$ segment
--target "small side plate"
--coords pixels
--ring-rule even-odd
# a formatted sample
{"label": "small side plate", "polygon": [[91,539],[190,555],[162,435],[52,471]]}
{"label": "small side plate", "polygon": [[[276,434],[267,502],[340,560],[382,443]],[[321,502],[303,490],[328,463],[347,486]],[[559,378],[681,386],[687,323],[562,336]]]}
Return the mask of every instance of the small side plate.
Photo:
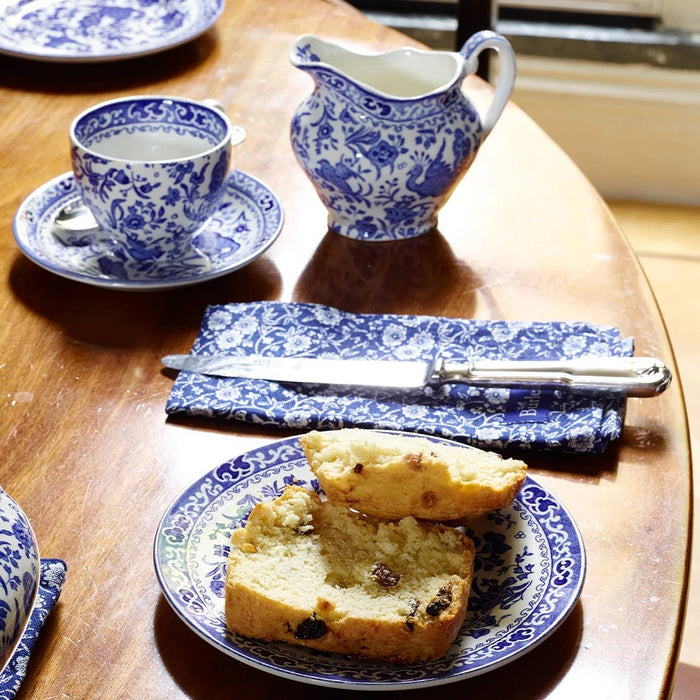
{"label": "small side plate", "polygon": [[582,538],[572,518],[555,497],[529,476],[512,506],[489,514],[466,530],[476,545],[475,571],[467,618],[454,644],[440,660],[401,666],[360,660],[279,643],[267,643],[231,634],[226,628],[224,606],[226,560],[232,530],[239,526],[256,503],[278,496],[289,482],[318,488],[296,437],[275,442],[226,462],[193,483],[168,508],[157,530],[154,547],[155,569],[165,597],[181,619],[211,645],[242,662],[273,674],[312,684],[350,689],[381,690],[434,686],[468,678],[504,665],[537,646],[560,626],[579,598],[585,575],[585,554]]}
{"label": "small side plate", "polygon": [[224,0],[169,0],[165,3],[145,0],[8,0],[0,5],[0,53],[49,62],[103,62],[151,54],[182,44],[199,36],[216,22],[224,9]]}

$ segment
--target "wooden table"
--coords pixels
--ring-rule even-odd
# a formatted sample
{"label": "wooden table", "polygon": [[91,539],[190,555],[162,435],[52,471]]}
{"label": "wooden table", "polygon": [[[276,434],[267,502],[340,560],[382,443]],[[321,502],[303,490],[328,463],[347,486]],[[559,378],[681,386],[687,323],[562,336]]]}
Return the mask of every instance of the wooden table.
{"label": "wooden table", "polygon": [[[659,356],[675,370],[672,351],[654,298],[635,258],[600,197],[556,145],[515,106],[510,106],[441,215],[439,232],[399,246],[357,244],[325,231],[325,211],[291,153],[287,129],[296,105],[312,88],[308,77],[290,66],[287,54],[296,35],[310,31],[373,51],[406,44],[410,41],[338,3],[232,0],[214,29],[187,45],[150,57],[102,65],[51,65],[0,57],[0,267],[1,483],[31,517],[43,555],[65,558],[70,569],[61,600],[44,627],[20,694],[24,698],[326,697],[346,694],[284,680],[240,663],[211,648],[177,618],[161,594],[152,565],[152,539],[163,510],[184,487],[226,459],[281,436],[242,425],[167,421],[163,409],[173,380],[159,371],[162,354],[189,351],[206,304],[269,299],[320,302],[359,312],[396,312],[516,320],[579,320],[616,325],[636,339],[637,354]],[[125,293],[83,285],[50,274],[23,257],[12,239],[12,219],[18,206],[37,186],[70,169],[67,132],[73,116],[96,101],[137,93],[165,93],[220,100],[249,136],[237,152],[237,167],[262,178],[280,197],[287,215],[281,238],[264,256],[234,274],[195,287],[151,293]],[[590,566],[582,596],[566,623],[536,649],[500,670],[440,689],[442,697],[650,698],[670,694],[677,655],[687,588],[691,480],[686,418],[678,379],[660,399],[630,399],[623,438],[603,456],[532,455],[531,472],[567,505],[583,532]],[[490,88],[474,77],[464,85],[476,102],[488,100]],[[434,697],[428,688],[410,697]]]}

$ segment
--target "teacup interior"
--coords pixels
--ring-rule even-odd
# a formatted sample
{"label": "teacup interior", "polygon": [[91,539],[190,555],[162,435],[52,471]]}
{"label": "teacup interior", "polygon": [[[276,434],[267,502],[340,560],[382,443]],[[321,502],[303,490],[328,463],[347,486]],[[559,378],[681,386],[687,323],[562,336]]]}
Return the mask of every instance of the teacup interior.
{"label": "teacup interior", "polygon": [[192,157],[208,151],[224,142],[230,135],[227,120],[217,109],[193,102],[168,98],[146,97],[105,103],[86,112],[77,118],[72,127],[72,136],[77,144],[100,156],[131,161],[166,161]]}
{"label": "teacup interior", "polygon": [[123,134],[114,134],[94,146],[90,147],[93,152],[106,157],[132,161],[155,161],[172,160],[192,157],[208,150],[215,144],[191,134],[175,134],[167,131],[151,130],[141,130]]}

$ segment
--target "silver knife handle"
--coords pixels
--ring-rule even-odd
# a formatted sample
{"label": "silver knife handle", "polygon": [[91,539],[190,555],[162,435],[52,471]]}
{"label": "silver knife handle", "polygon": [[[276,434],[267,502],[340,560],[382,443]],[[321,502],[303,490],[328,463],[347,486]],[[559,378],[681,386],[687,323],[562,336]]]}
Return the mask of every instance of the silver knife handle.
{"label": "silver knife handle", "polygon": [[435,377],[438,383],[466,383],[478,386],[523,387],[532,386],[594,391],[618,392],[629,396],[648,397],[662,393],[668,386],[671,380],[671,371],[657,359],[645,357],[591,357],[556,361],[480,360],[469,363],[463,363],[441,360],[436,363]]}

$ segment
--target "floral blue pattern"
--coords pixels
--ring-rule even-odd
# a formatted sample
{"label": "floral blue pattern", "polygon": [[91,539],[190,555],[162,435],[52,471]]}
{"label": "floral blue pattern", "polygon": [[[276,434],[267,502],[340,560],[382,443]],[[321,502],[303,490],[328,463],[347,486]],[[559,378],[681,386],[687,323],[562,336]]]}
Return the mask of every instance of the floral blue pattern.
{"label": "floral blue pattern", "polygon": [[[255,424],[301,429],[351,427],[398,429],[458,439],[469,444],[494,449],[553,449],[577,453],[600,452],[621,433],[625,406],[625,399],[609,395],[583,395],[561,390],[532,390],[474,387],[457,385],[413,391],[393,391],[314,386],[297,386],[252,379],[221,379],[183,371],[176,380],[165,407],[168,413],[241,420]],[[618,328],[578,322],[523,322],[487,321],[420,316],[353,314],[322,305],[274,302],[208,306],[192,350],[196,354],[226,353],[237,356],[255,355],[360,359],[430,360],[436,356],[460,361],[475,358],[504,359],[554,359],[598,355],[621,356],[633,354],[633,340],[622,337]]]}
{"label": "floral blue pattern", "polygon": [[0,487],[0,669],[2,669],[18,643],[27,624],[37,591],[39,572],[39,555],[37,543],[29,520],[17,503]]}
{"label": "floral blue pattern", "polygon": [[283,221],[282,207],[274,193],[262,182],[250,175],[234,169],[226,180],[223,198],[213,215],[194,237],[191,257],[207,264],[195,264],[191,258],[165,264],[156,261],[126,262],[93,238],[62,241],[54,235],[52,223],[57,212],[80,198],[72,172],[61,175],[32,193],[18,209],[14,222],[14,239],[28,258],[52,272],[71,279],[99,286],[129,290],[156,289],[177,287],[209,280],[240,268],[259,256],[273,244],[279,235]]}
{"label": "floral blue pattern", "polygon": [[331,686],[358,689],[401,689],[442,684],[465,679],[512,661],[545,639],[566,619],[581,593],[586,567],[583,540],[572,518],[554,496],[529,476],[512,506],[474,521],[467,532],[476,545],[475,571],[467,617],[456,641],[441,660],[401,666],[359,660],[279,643],[267,643],[230,634],[226,629],[223,594],[226,561],[232,530],[243,524],[255,503],[277,497],[289,482],[319,490],[296,436],[255,449],[217,467],[188,487],[164,513],[154,541],[155,570],[168,602],[189,627],[217,649],[259,669],[301,681]]}
{"label": "floral blue pattern", "polygon": [[38,0],[16,0],[0,8],[0,52],[47,60],[78,61],[100,61],[146,54],[172,47],[194,38],[210,27],[220,16],[224,6],[223,0],[170,0],[166,3],[152,0],[55,0],[49,3]]}
{"label": "floral blue pattern", "polygon": [[[487,134],[477,113],[461,89],[462,82],[484,42],[507,41],[492,32],[478,32],[460,53],[424,52],[408,49],[372,56],[354,54],[310,35],[299,37],[292,50],[291,63],[312,75],[315,90],[297,108],[291,124],[291,143],[298,160],[329,211],[329,227],[348,237],[370,241],[385,241],[418,236],[436,227],[437,213],[454,186],[468,168]],[[414,80],[408,95],[382,92]],[[367,84],[387,70],[380,89]],[[418,66],[426,67],[416,76]]]}
{"label": "floral blue pattern", "polygon": [[[127,100],[110,101],[92,109],[84,116],[78,120],[75,126],[75,138],[88,149],[99,150],[98,146],[112,137],[144,132],[148,129],[155,132],[162,129],[171,134],[188,136],[202,143],[199,149],[206,150],[207,146],[214,147],[227,136],[227,125],[220,111],[193,101],[144,97],[134,97]],[[189,163],[181,163],[179,167],[188,167],[179,179],[191,173],[192,167]]]}
{"label": "floral blue pattern", "polygon": [[65,580],[67,568],[65,562],[59,559],[45,559],[40,561],[40,573],[38,585],[38,592],[28,625],[18,645],[4,670],[0,674],[0,700],[13,700],[20,686],[26,675],[30,655],[44,623],[46,619],[58,600]]}
{"label": "floral blue pattern", "polygon": [[186,268],[206,265],[205,261],[190,256],[193,235],[218,208],[225,193],[225,178],[229,167],[233,139],[240,141],[244,134],[242,129],[233,127],[223,112],[216,106],[181,98],[145,96],[120,98],[90,108],[74,119],[70,132],[73,174],[83,203],[92,213],[100,228],[81,231],[81,244],[92,239],[114,253],[99,260],[102,273],[109,275],[129,264],[162,267],[164,263],[177,262]]}

